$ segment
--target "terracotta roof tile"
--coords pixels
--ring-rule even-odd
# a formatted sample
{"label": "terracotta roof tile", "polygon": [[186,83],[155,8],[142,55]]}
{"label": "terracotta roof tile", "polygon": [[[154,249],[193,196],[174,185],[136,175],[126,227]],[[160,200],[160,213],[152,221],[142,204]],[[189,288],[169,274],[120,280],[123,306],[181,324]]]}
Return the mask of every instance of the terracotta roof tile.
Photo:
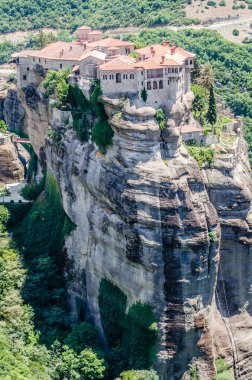
{"label": "terracotta roof tile", "polygon": [[134,46],[134,44],[132,42],[124,41],[112,38],[107,38],[102,40],[93,42],[92,43],[88,43],[87,46],[92,47],[115,47],[124,47]]}
{"label": "terracotta roof tile", "polygon": [[102,71],[115,71],[134,70],[135,62],[136,61],[132,58],[127,56],[119,56],[119,57],[112,60],[101,65],[99,68]]}

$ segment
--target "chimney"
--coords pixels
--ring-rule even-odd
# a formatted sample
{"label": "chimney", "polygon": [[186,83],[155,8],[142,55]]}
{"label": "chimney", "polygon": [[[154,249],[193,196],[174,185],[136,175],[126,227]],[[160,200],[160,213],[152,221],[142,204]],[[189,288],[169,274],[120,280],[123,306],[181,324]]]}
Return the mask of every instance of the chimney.
{"label": "chimney", "polygon": [[167,40],[164,40],[162,43],[163,46],[169,46],[170,44],[171,43]]}
{"label": "chimney", "polygon": [[62,49],[60,53],[60,56],[59,56],[61,59],[64,53],[64,50]]}
{"label": "chimney", "polygon": [[70,45],[69,50],[70,51],[72,51],[73,48],[72,45]]}
{"label": "chimney", "polygon": [[174,55],[176,51],[176,45],[173,45],[171,48],[171,55]]}
{"label": "chimney", "polygon": [[165,56],[162,56],[161,58],[161,62],[159,63],[164,64],[165,58]]}
{"label": "chimney", "polygon": [[156,56],[155,55],[155,51],[154,48],[151,52],[152,57]]}
{"label": "chimney", "polygon": [[150,46],[150,49],[151,55],[154,50],[154,47],[152,46]]}

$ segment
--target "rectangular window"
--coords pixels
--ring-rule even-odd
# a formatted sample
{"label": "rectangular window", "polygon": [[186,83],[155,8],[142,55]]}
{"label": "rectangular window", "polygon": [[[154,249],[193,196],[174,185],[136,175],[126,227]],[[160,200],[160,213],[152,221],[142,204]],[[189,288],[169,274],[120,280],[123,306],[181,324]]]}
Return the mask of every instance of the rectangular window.
{"label": "rectangular window", "polygon": [[193,64],[193,60],[190,60],[190,64],[192,65]]}
{"label": "rectangular window", "polygon": [[25,75],[23,75],[23,80],[26,80],[27,78],[27,76]]}
{"label": "rectangular window", "polygon": [[168,73],[171,73],[171,68],[168,68]]}
{"label": "rectangular window", "polygon": [[33,62],[35,62],[35,58],[33,58]]}
{"label": "rectangular window", "polygon": [[29,71],[29,67],[27,67],[27,71]]}
{"label": "rectangular window", "polygon": [[41,59],[39,57],[39,62],[41,62]]}
{"label": "rectangular window", "polygon": [[60,68],[62,69],[62,64],[60,64]]}

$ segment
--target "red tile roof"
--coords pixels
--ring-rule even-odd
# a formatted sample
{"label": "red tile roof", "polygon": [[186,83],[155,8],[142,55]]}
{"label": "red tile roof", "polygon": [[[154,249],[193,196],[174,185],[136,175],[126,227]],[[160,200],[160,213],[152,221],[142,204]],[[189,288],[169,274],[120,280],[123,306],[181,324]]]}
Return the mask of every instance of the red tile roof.
{"label": "red tile roof", "polygon": [[92,43],[88,43],[87,46],[92,47],[107,47],[105,48],[114,47],[130,47],[135,45],[132,42],[124,41],[117,39],[111,38],[107,38],[102,40],[93,42]]}
{"label": "red tile roof", "polygon": [[136,62],[133,58],[126,56],[119,56],[119,57],[112,60],[101,65],[99,68],[102,71],[117,71],[134,70],[135,62]]}

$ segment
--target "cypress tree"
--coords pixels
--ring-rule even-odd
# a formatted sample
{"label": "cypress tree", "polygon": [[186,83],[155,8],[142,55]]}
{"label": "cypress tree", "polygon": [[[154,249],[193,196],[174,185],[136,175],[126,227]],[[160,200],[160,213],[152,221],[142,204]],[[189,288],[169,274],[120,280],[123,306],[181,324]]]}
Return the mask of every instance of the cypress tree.
{"label": "cypress tree", "polygon": [[217,113],[216,102],[213,85],[211,85],[209,95],[209,104],[208,111],[206,115],[207,121],[212,125],[214,125],[216,123],[217,119]]}
{"label": "cypress tree", "polygon": [[148,96],[145,86],[141,92],[141,97],[144,102],[146,102],[148,97]]}

